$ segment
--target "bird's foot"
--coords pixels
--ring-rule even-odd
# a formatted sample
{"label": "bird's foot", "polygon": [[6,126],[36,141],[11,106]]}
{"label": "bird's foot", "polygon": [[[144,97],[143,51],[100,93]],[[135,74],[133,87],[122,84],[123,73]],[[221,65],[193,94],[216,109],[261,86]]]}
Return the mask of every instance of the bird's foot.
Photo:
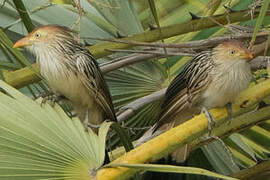
{"label": "bird's foot", "polygon": [[50,101],[51,106],[53,106],[54,108],[55,103],[59,102],[61,100],[65,98],[62,96],[57,95],[52,92],[48,92],[50,93],[44,93],[39,96],[40,97],[42,97],[41,106],[43,105],[48,101]]}
{"label": "bird's foot", "polygon": [[230,102],[226,104],[226,107],[228,115],[228,123],[230,126],[232,119],[232,103]]}
{"label": "bird's foot", "polygon": [[213,126],[215,126],[216,122],[213,116],[209,110],[204,107],[203,106],[202,111],[205,115],[208,121],[208,132],[209,136],[210,136],[212,129]]}

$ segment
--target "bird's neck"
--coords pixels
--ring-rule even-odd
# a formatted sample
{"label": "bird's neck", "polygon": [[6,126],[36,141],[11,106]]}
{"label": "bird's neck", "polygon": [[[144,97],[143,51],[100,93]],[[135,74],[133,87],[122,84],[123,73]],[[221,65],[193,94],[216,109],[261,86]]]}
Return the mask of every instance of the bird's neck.
{"label": "bird's neck", "polygon": [[221,63],[217,62],[215,63],[216,65],[216,70],[215,72],[219,78],[222,78],[224,75],[224,77],[229,79],[233,78],[235,79],[243,77],[241,76],[246,74],[250,75],[251,73],[250,64],[245,60],[232,60],[230,61],[226,61]]}
{"label": "bird's neck", "polygon": [[65,60],[64,51],[63,53],[59,53],[58,54],[57,49],[54,48],[49,46],[44,45],[42,46],[32,47],[31,51],[32,51],[35,56],[36,56],[38,64],[40,68],[41,75],[49,82],[57,79],[61,76],[66,76],[65,69],[65,63],[63,63]]}

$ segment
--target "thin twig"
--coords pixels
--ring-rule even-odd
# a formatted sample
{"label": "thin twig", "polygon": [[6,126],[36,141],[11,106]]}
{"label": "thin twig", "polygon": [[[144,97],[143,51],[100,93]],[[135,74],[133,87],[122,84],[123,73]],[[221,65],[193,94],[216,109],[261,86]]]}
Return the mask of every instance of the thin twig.
{"label": "thin twig", "polygon": [[111,9],[118,9],[121,7],[117,6],[111,6],[109,2],[108,1],[108,5],[107,3],[102,3],[96,0],[87,0],[87,1],[91,6],[94,5],[94,6],[106,8]]}
{"label": "thin twig", "polygon": [[[31,15],[41,10],[43,10],[47,8],[56,5],[50,2],[48,4],[42,5],[41,6],[36,8],[32,10],[30,10],[29,14]],[[18,19],[12,22],[4,27],[2,28],[5,30],[9,29],[10,28],[16,24],[20,23],[22,20],[21,18]]]}
{"label": "thin twig", "polygon": [[119,60],[116,60],[110,61],[106,63],[101,64],[101,66],[100,68],[103,74],[105,74],[116,69],[127,66],[132,64],[137,63],[141,61],[145,61],[156,57],[163,57],[162,55],[152,54],[131,54],[133,55],[124,56],[127,58],[119,58]]}
{"label": "thin twig", "polygon": [[[220,43],[224,41],[235,39],[243,39],[252,37],[252,33],[248,33],[242,34],[244,33],[240,34],[234,35],[215,37],[211,38],[202,40],[193,41],[176,44],[157,43],[151,43],[135,41],[128,40],[114,39],[99,38],[93,37],[82,37],[82,39],[90,39],[103,41],[114,42],[118,43],[129,44],[137,46],[157,47],[164,48],[162,47],[175,48],[191,48],[205,46],[213,46]],[[269,34],[266,32],[261,32],[256,36],[261,37],[266,36]]]}
{"label": "thin twig", "polygon": [[5,6],[6,0],[4,0],[1,5],[0,8],[3,8]]}
{"label": "thin twig", "polygon": [[124,52],[128,53],[149,54],[161,55],[166,56],[166,55],[173,56],[192,56],[196,55],[194,53],[178,52],[170,52],[164,53],[166,52],[156,49],[151,51],[149,50],[134,50],[118,49],[104,49],[111,52]]}
{"label": "thin twig", "polygon": [[82,1],[78,0],[78,3],[75,5],[78,10],[78,17],[75,23],[74,24],[74,25],[78,25],[78,28],[77,33],[78,31],[77,36],[77,41],[80,42],[80,36],[81,26],[81,22],[83,11],[82,7],[81,6],[81,2]]}
{"label": "thin twig", "polygon": [[30,10],[30,14],[33,14],[41,10],[44,10],[49,7],[56,5],[56,4],[51,3],[53,2],[49,2],[45,4],[35,8],[32,10]]}
{"label": "thin twig", "polygon": [[138,99],[120,108],[119,112],[117,114],[117,118],[118,122],[122,122],[123,121],[132,115],[134,112],[135,111],[139,109],[145,105],[158,100],[162,99],[164,96],[167,88],[165,88],[151,94]]}
{"label": "thin twig", "polygon": [[[154,58],[160,58],[165,57],[165,53],[161,50],[155,49],[156,50],[149,51],[149,49],[144,50],[144,49],[140,50],[112,50],[110,51],[117,52],[123,52],[136,53],[130,55],[118,58],[112,61],[111,61],[101,64],[101,71],[105,74],[109,72],[129,65],[140,62],[148,60]],[[260,56],[251,62],[251,67],[253,71],[264,68],[266,68],[266,60],[264,60],[264,58]],[[167,53],[170,56],[178,55],[181,56],[194,56],[195,54],[196,53],[178,52],[179,51],[184,49],[170,48]],[[257,54],[263,50],[260,49],[264,47],[265,46],[262,42],[261,44],[255,46],[258,48],[254,50],[255,54]],[[195,49],[198,50],[204,50],[202,49]],[[261,47],[258,46],[263,46],[260,48]]]}

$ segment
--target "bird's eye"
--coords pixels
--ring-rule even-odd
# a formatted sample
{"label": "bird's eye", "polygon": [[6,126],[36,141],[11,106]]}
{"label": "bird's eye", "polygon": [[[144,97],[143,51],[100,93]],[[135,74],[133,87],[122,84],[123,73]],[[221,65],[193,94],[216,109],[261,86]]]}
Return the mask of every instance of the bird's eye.
{"label": "bird's eye", "polygon": [[41,34],[40,36],[40,33],[37,32],[35,35],[36,38],[40,38]]}
{"label": "bird's eye", "polygon": [[235,50],[232,50],[231,53],[233,56],[235,54]]}

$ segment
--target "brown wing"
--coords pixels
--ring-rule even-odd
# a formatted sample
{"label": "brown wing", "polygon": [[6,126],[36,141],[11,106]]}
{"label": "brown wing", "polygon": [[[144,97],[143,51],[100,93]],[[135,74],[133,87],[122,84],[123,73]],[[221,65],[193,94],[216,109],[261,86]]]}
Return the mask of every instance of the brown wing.
{"label": "brown wing", "polygon": [[212,79],[209,77],[209,73],[213,67],[214,63],[211,58],[211,51],[205,51],[197,55],[190,61],[186,64],[184,68],[176,77],[171,83],[167,89],[164,102],[162,106],[162,110],[159,116],[159,120],[157,124],[157,128],[164,124],[169,122],[174,119],[172,118],[182,111],[188,108],[191,108],[194,103],[198,102],[201,94],[205,89]]}
{"label": "brown wing", "polygon": [[92,93],[96,95],[96,100],[103,110],[104,110],[106,118],[107,118],[113,121],[117,121],[115,114],[111,96],[107,85],[105,81],[98,65],[94,58],[88,50],[82,47],[81,46],[80,51],[80,52],[81,53],[77,54],[76,62],[76,66],[78,70],[81,74],[81,80],[85,86],[88,90],[94,92]]}

